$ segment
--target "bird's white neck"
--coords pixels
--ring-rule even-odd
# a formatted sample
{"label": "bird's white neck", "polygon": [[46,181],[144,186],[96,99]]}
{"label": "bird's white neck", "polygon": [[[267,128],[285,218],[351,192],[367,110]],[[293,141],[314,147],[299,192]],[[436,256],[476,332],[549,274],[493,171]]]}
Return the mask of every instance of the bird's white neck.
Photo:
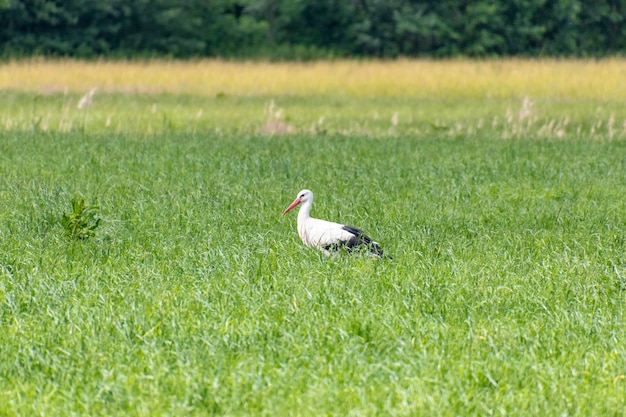
{"label": "bird's white neck", "polygon": [[305,244],[310,246],[314,246],[314,242],[310,241],[310,233],[308,225],[310,218],[310,210],[313,202],[309,200],[304,202],[301,206],[298,213],[297,221],[297,225],[298,233],[301,239]]}
{"label": "bird's white neck", "polygon": [[310,212],[312,204],[312,203],[313,202],[310,200],[303,202],[299,210],[298,215],[298,219],[297,217],[298,224],[303,224],[310,216]]}

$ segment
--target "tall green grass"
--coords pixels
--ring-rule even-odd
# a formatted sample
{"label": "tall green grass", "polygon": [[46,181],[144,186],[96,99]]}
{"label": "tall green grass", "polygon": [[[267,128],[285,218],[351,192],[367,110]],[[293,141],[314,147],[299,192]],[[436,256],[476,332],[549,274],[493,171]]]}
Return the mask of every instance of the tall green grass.
{"label": "tall green grass", "polygon": [[[4,129],[0,140],[0,415],[447,415],[622,415],[626,405],[625,231],[626,142],[605,135],[563,138],[534,135],[505,137],[497,127],[472,135],[440,129],[373,134],[354,129],[343,132],[264,134],[254,129],[219,131],[199,125],[195,129],[173,128],[154,134],[144,127],[128,134],[104,129]],[[313,215],[363,227],[394,259],[377,260],[365,256],[328,258],[302,245],[295,230],[295,216],[279,216],[301,187],[315,191]],[[71,211],[73,198],[98,207],[100,222],[93,237],[81,240],[68,238],[60,219]]]}
{"label": "tall green grass", "polygon": [[48,95],[5,91],[0,102],[0,131],[15,131],[120,134],[130,133],[141,135],[160,133],[231,134],[273,134],[296,133],[319,135],[350,135],[388,137],[407,135],[419,137],[513,138],[592,139],[626,139],[626,101],[600,97],[581,100],[556,96],[539,97],[529,96],[497,97],[449,97],[442,95],[427,97],[393,97],[305,96],[223,96],[209,97],[196,95],[95,93],[90,104],[79,108],[82,95],[57,93]]}

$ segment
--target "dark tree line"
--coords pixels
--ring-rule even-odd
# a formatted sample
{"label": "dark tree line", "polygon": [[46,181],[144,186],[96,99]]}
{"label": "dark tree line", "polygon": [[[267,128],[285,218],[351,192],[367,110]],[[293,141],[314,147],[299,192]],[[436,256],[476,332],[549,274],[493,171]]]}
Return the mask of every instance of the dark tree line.
{"label": "dark tree line", "polygon": [[39,55],[87,58],[98,57],[215,57],[300,59],[353,56],[384,57],[409,56],[448,57],[459,56],[602,56],[626,53],[626,0],[270,0],[0,0],[0,55],[6,57]]}

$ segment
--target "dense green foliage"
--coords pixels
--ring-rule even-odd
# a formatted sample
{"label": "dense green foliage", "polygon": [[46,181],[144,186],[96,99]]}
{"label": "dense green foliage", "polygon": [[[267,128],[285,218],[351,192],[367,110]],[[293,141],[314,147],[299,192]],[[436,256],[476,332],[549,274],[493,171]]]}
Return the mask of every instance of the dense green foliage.
{"label": "dense green foliage", "polygon": [[104,0],[96,2],[85,0],[7,0],[0,8],[0,53],[6,56],[42,54],[56,56],[91,57],[152,56],[197,57],[215,56],[234,57],[309,58],[335,56],[486,56],[522,55],[533,56],[595,56],[624,53],[626,49],[626,0],[583,1],[579,0],[447,0],[441,1],[407,0],[358,0],[348,1],[326,0],[167,0],[147,1]]}
{"label": "dense green foliage", "polygon": [[[414,129],[383,125],[366,132],[348,121],[355,117],[343,102],[326,99],[326,112],[344,113],[332,123],[354,126],[352,130],[262,134],[244,127],[253,111],[235,112],[230,98],[214,99],[233,117],[230,129],[212,129],[202,123],[192,127],[186,117],[200,102],[184,99],[188,107],[177,111],[170,97],[100,96],[79,124],[65,130],[37,117],[58,105],[61,97],[32,98],[13,95],[0,137],[0,415],[124,415],[128,416],[201,415],[307,416],[314,415],[518,415],[621,415],[626,407],[626,245],[625,232],[626,144],[623,130],[613,133],[580,117],[588,101],[569,102],[565,139],[539,121],[511,136],[491,121],[479,130],[453,129],[455,117],[466,126],[477,126],[494,105],[480,107],[483,100],[457,102],[444,98],[419,107],[423,120],[435,120],[442,107],[455,108],[442,123],[450,126]],[[301,244],[295,229],[295,216],[281,218],[280,213],[304,186],[317,192],[312,215],[361,226],[381,243],[394,260],[342,256],[328,259]],[[143,115],[131,133],[96,122],[114,107],[131,114],[138,99],[159,103],[158,124]],[[87,239],[67,239],[63,218],[90,220],[83,210],[97,205],[99,225]],[[323,99],[289,102],[296,119],[323,106]],[[358,109],[369,117],[372,108],[392,108],[399,103],[371,98]],[[7,124],[22,108],[33,123]],[[71,204],[81,195],[86,204]],[[467,115],[460,108],[480,109]]]}

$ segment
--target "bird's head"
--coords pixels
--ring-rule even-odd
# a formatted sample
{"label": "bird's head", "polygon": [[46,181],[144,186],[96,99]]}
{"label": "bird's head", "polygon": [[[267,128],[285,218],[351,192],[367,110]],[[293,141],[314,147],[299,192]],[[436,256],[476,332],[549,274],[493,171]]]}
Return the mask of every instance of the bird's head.
{"label": "bird's head", "polygon": [[282,214],[283,216],[288,212],[294,208],[301,203],[312,202],[313,198],[313,192],[307,189],[305,189],[300,191],[297,195],[296,199],[284,210]]}

